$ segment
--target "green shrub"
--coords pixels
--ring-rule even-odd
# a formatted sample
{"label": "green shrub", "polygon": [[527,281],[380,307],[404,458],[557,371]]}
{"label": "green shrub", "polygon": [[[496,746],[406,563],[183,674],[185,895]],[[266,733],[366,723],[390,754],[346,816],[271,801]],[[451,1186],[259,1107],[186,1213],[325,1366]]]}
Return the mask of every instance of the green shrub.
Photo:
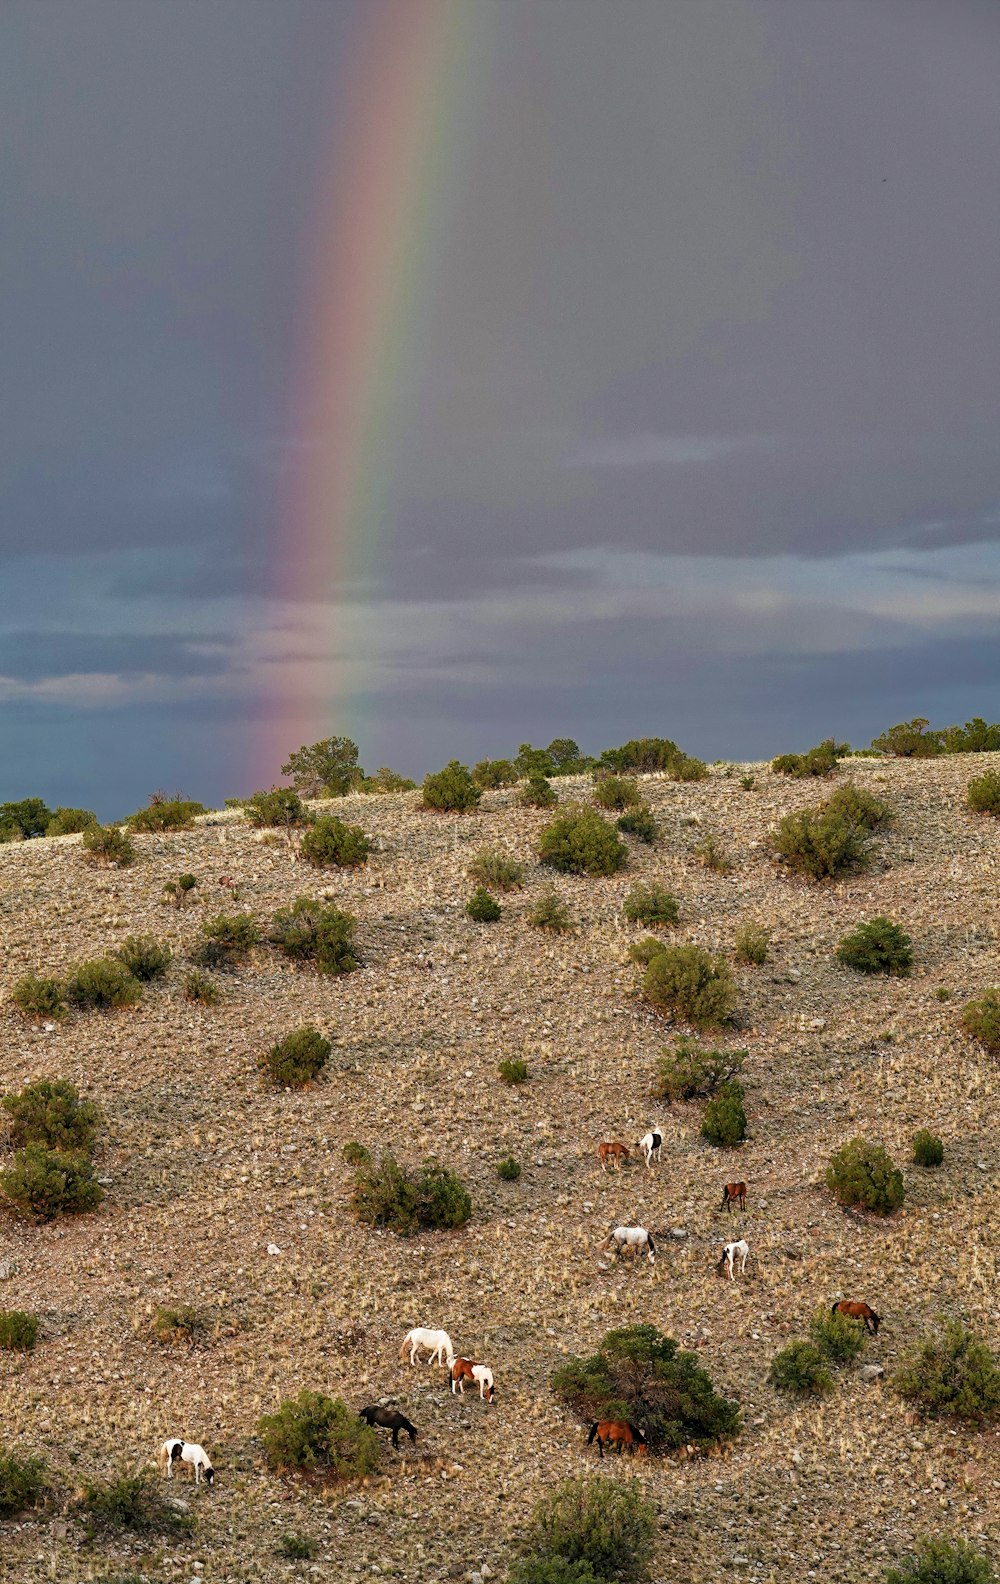
{"label": "green shrub", "polygon": [[294,1398],[283,1401],[277,1411],[260,1419],[258,1430],[269,1464],[278,1472],[294,1471],[319,1472],[333,1478],[356,1478],[368,1474],[376,1467],[380,1454],[380,1442],[374,1431],[338,1398],[333,1400],[321,1393],[304,1389]]}
{"label": "green shrub", "polygon": [[695,856],[701,866],[721,874],[726,874],[732,871],[732,864],[714,833],[708,831],[695,849]]}
{"label": "green shrub", "polygon": [[52,813],[40,798],[29,798],[15,802],[0,803],[0,842],[20,841],[45,835]]}
{"label": "green shrub", "polygon": [[35,1314],[16,1310],[0,1310],[0,1350],[27,1352],[34,1348],[37,1340],[40,1322]]}
{"label": "green shrub", "polygon": [[623,1481],[591,1477],[563,1480],[537,1503],[523,1542],[524,1557],[511,1572],[511,1584],[590,1584],[591,1580],[643,1581],[651,1576],[657,1530],[656,1509],[646,1497],[639,1479]]}
{"label": "green shrub", "polygon": [[668,772],[672,779],[684,783],[701,781],[708,778],[710,772],[706,764],[700,759],[682,754]]}
{"label": "green shrub", "polygon": [[638,881],[630,890],[623,906],[624,917],[630,922],[645,924],[652,927],[673,927],[679,922],[679,906],[676,898],[668,889],[654,882],[648,885]]}
{"label": "green shrub", "polygon": [[220,993],[216,984],[207,974],[198,969],[192,969],[186,973],[182,987],[184,999],[189,1002],[207,1007],[215,1006],[218,1002]]}
{"label": "green shrub", "polygon": [[36,1507],[45,1493],[45,1460],[39,1457],[22,1456],[14,1450],[5,1449],[0,1443],[0,1519],[9,1518],[20,1512]]}
{"label": "green shrub", "polygon": [[194,1524],[190,1516],[174,1507],[163,1494],[159,1481],[150,1469],[131,1476],[123,1473],[108,1483],[84,1480],[79,1507],[95,1525],[105,1530],[123,1530],[140,1535],[163,1534],[181,1535],[190,1532]]}
{"label": "green shrub", "polygon": [[664,1051],[658,1066],[656,1093],[658,1098],[669,1103],[711,1096],[722,1086],[728,1085],[738,1076],[748,1055],[746,1050],[704,1050],[688,1039],[680,1039],[674,1051]]}
{"label": "green shrub", "polygon": [[833,1389],[833,1379],[821,1353],[812,1343],[801,1340],[791,1343],[777,1353],[772,1360],[768,1377],[772,1385],[780,1390],[797,1395],[823,1396]]}
{"label": "green shrub", "polygon": [[66,1014],[63,986],[55,978],[43,978],[32,975],[27,975],[18,980],[12,989],[12,999],[24,1015],[36,1019],[58,1020]]}
{"label": "green shrub", "polygon": [[511,1086],[515,1086],[525,1082],[528,1077],[528,1068],[526,1062],[520,1058],[505,1058],[498,1063],[498,1074],[503,1082]]}
{"label": "green shrub", "polygon": [[942,733],[944,750],[948,754],[965,753],[995,752],[1000,749],[1000,723],[989,724],[981,717],[975,717],[963,727],[957,726],[945,727]]}
{"label": "green shrub", "polygon": [[425,778],[422,790],[423,808],[446,812],[465,812],[477,808],[482,795],[482,790],[473,779],[467,767],[453,759],[440,771]]}
{"label": "green shrub", "polygon": [[637,782],[632,778],[604,774],[595,781],[593,793],[594,801],[604,809],[620,812],[628,808],[635,808],[641,804],[641,796]]}
{"label": "green shrub", "polygon": [[836,789],[824,805],[828,814],[866,831],[874,831],[893,824],[893,812],[889,803],[875,797],[852,782],[847,782]]}
{"label": "green shrub", "polygon": [[306,831],[301,842],[300,851],[307,862],[318,868],[341,867],[357,867],[366,863],[372,844],[360,827],[348,824],[333,816],[325,816],[317,819]]}
{"label": "green shrub", "polygon": [[67,807],[57,807],[46,825],[45,836],[52,837],[81,833],[98,823],[96,814],[89,810]]}
{"label": "green shrub", "polygon": [[622,814],[616,822],[617,829],[624,834],[633,835],[649,846],[655,844],[660,834],[660,827],[650,809],[643,804]]}
{"label": "green shrub", "polygon": [[507,1155],[497,1164],[497,1174],[500,1179],[507,1182],[517,1181],[522,1173],[522,1169],[518,1161],[511,1155]]}
{"label": "green shrub", "polygon": [[648,935],[629,944],[628,953],[630,959],[641,966],[646,967],[653,957],[665,949],[665,942],[660,938]]}
{"label": "green shrub", "polygon": [[962,1029],[970,1037],[982,1044],[991,1055],[1000,1054],[1000,990],[992,988],[985,991],[980,999],[967,1004],[963,1010],[961,1020]]}
{"label": "green shrub", "polygon": [[546,930],[552,933],[569,933],[574,927],[568,908],[552,886],[546,886],[540,892],[536,903],[527,916],[528,924],[535,928]]}
{"label": "green shrub", "polygon": [[330,798],[344,795],[356,787],[364,776],[358,762],[359,747],[349,738],[344,736],[333,736],[312,745],[306,745],[290,755],[289,761],[281,766],[281,773],[292,781],[295,792],[301,797],[314,798]]}
{"label": "green shrub", "polygon": [[560,776],[582,774],[593,768],[595,762],[588,756],[582,755],[578,744],[571,738],[556,738],[551,741],[546,751],[553,768],[550,773]]}
{"label": "green shrub", "polygon": [[520,792],[518,800],[521,805],[527,807],[545,808],[555,806],[559,801],[558,796],[547,778],[540,776],[531,776]]}
{"label": "green shrub", "polygon": [[472,775],[476,785],[485,790],[505,788],[516,783],[519,778],[518,772],[512,761],[505,759],[479,761],[473,768]]}
{"label": "green shrub", "polygon": [[164,886],[164,900],[170,900],[179,909],[184,905],[188,896],[198,884],[196,876],[189,874],[182,874],[174,881],[167,881]]}
{"label": "green shrub", "polygon": [[516,860],[498,851],[482,848],[475,854],[468,867],[467,874],[479,886],[491,890],[504,892],[522,889],[525,881],[524,866]]}
{"label": "green shrub", "polygon": [[857,1137],[845,1145],[832,1156],[825,1175],[827,1187],[841,1204],[865,1208],[881,1215],[888,1215],[898,1210],[904,1201],[905,1191],[902,1175],[884,1149]]}
{"label": "green shrub", "polygon": [[865,1334],[864,1327],[842,1313],[824,1307],[816,1311],[810,1323],[810,1338],[814,1346],[826,1359],[838,1363],[846,1363],[858,1356],[864,1346]]}
{"label": "green shrub", "polygon": [[888,1569],[884,1575],[884,1584],[996,1584],[997,1576],[992,1561],[960,1538],[952,1541],[942,1537],[925,1537],[919,1541],[916,1555],[905,1560],[901,1567]]}
{"label": "green shrub", "polygon": [[194,1345],[208,1340],[211,1329],[209,1319],[202,1311],[191,1305],[157,1306],[150,1324],[150,1332],[156,1341],[165,1346]]}
{"label": "green shrub", "polygon": [[37,1081],[18,1092],[3,1096],[2,1104],[9,1117],[8,1128],[12,1147],[19,1148],[29,1144],[41,1144],[47,1149],[89,1152],[93,1146],[100,1115],[99,1107],[91,1100],[81,1100],[78,1090],[66,1079]]}
{"label": "green shrub", "polygon": [[478,887],[473,893],[466,905],[465,912],[469,918],[478,923],[489,923],[497,921],[502,915],[502,908],[484,887]]}
{"label": "green shrub", "polygon": [[870,860],[870,845],[862,829],[839,813],[832,812],[824,805],[785,815],[772,835],[772,843],[778,859],[785,867],[816,880],[836,876],[853,867],[864,867]]}
{"label": "green shrub", "polygon": [[934,1168],[942,1164],[944,1156],[944,1146],[941,1139],[928,1130],[922,1129],[915,1134],[913,1141],[913,1159],[916,1164],[926,1168]]}
{"label": "green shrub", "polygon": [[773,772],[795,778],[826,777],[836,770],[838,758],[849,754],[849,744],[838,744],[831,738],[802,754],[783,754],[773,759],[771,766]]}
{"label": "green shrub", "polygon": [[346,1164],[357,1166],[371,1161],[370,1151],[358,1141],[347,1141],[342,1148],[342,1157]]}
{"label": "green shrub", "polygon": [[720,1025],[731,1018],[737,1003],[736,987],[728,964],[693,943],[667,947],[654,955],[647,965],[643,980],[643,995],[657,1011],[675,1021],[684,1021],[699,1029]]}
{"label": "green shrub", "polygon": [[576,807],[569,809],[544,829],[540,835],[539,851],[542,862],[561,872],[583,875],[609,875],[621,869],[627,862],[628,852],[613,827],[593,809]]}
{"label": "green shrub", "polygon": [[930,721],[919,716],[908,723],[899,723],[872,741],[872,748],[876,751],[898,757],[926,758],[936,756],[944,750],[941,731],[926,731]]}
{"label": "green shrub", "polygon": [[127,937],[115,953],[135,978],[142,982],[150,982],[166,975],[173,955],[169,946],[158,942],[150,935]]}
{"label": "green shrub", "polygon": [[589,1358],[570,1357],[552,1376],[553,1391],[587,1423],[606,1418],[627,1419],[644,1430],[651,1453],[670,1451],[690,1443],[701,1447],[735,1435],[740,1425],[740,1406],[719,1396],[696,1354],[678,1349],[678,1343],[647,1324],[612,1331],[603,1338],[597,1353]]}
{"label": "green shrub", "polygon": [[29,1144],[16,1152],[12,1167],[0,1173],[0,1190],[17,1210],[47,1222],[65,1214],[85,1213],[97,1208],[103,1198],[103,1190],[95,1179],[91,1162],[85,1154],[50,1151],[40,1144]]}
{"label": "green shrub", "polygon": [[288,1033],[267,1051],[261,1059],[262,1068],[275,1084],[287,1088],[301,1088],[313,1082],[325,1067],[332,1049],[331,1043],[316,1028],[304,1027]]}
{"label": "green shrub", "polygon": [[601,767],[620,772],[650,773],[670,771],[687,757],[673,740],[656,738],[632,739],[620,747],[606,750],[602,754],[599,762]]}
{"label": "green shrub", "polygon": [[278,828],[291,829],[311,824],[312,817],[295,789],[273,787],[268,791],[257,791],[243,804],[245,816],[249,824],[255,828]]}
{"label": "green shrub", "polygon": [[1000,816],[1000,773],[991,771],[970,781],[967,788],[966,800],[968,808],[974,812]]}
{"label": "green shrub", "polygon": [[548,777],[555,773],[557,767],[548,750],[534,747],[529,743],[521,743],[514,763],[520,778]]}
{"label": "green shrub", "polygon": [[336,906],[305,897],[299,897],[288,910],[278,910],[274,915],[268,936],[269,942],[295,961],[311,963],[323,975],[338,975],[353,972],[358,966],[353,936],[355,921],[352,915],[339,910]]}
{"label": "green shrub", "polygon": [[380,767],[373,776],[363,776],[357,789],[366,794],[383,794],[415,790],[417,783],[412,779],[399,774],[389,767]]}
{"label": "green shrub", "polygon": [[79,964],[72,970],[66,983],[66,998],[71,1005],[81,1010],[107,1010],[135,1005],[142,997],[142,985],[123,963],[115,958],[92,960]]}
{"label": "green shrub", "polygon": [[135,862],[136,854],[134,846],[128,835],[115,824],[105,826],[97,825],[88,827],[83,833],[82,846],[87,856],[96,863],[121,868],[130,866]]}
{"label": "green shrub", "polygon": [[755,789],[756,783],[754,775],[747,774],[740,778],[740,783],[741,789],[745,791],[750,791]]}
{"label": "green shrub", "polygon": [[744,1141],[746,1135],[747,1121],[743,1103],[744,1092],[739,1082],[731,1081],[722,1084],[706,1105],[703,1113],[700,1132],[707,1141],[718,1147],[732,1147]]}
{"label": "green shrub", "polygon": [[416,1177],[408,1172],[387,1152],[377,1159],[360,1162],[356,1171],[352,1194],[352,1204],[359,1221],[378,1227],[386,1227],[405,1237],[423,1228],[432,1230],[457,1227],[466,1224],[472,1213],[472,1199],[458,1177],[432,1161],[427,1162]]}
{"label": "green shrub", "polygon": [[250,914],[220,915],[202,922],[202,930],[205,940],[192,954],[192,960],[200,967],[230,971],[245,959],[250,949],[259,943],[262,931],[256,921]]}
{"label": "green shrub", "polygon": [[938,1330],[911,1349],[894,1376],[893,1383],[904,1399],[914,1401],[927,1416],[949,1415],[973,1423],[996,1419],[1000,1413],[1000,1370],[993,1352],[959,1320],[942,1316],[938,1321]]}
{"label": "green shrub", "polygon": [[206,813],[205,807],[199,802],[177,798],[166,799],[155,793],[147,807],[127,817],[126,823],[133,832],[153,833],[178,830],[188,830],[193,828],[195,816]]}
{"label": "green shrub", "polygon": [[309,1538],[292,1533],[287,1533],[281,1536],[276,1547],[276,1554],[287,1560],[309,1560],[315,1558],[319,1552],[319,1546],[317,1542]]}
{"label": "green shrub", "polygon": [[734,953],[736,961],[742,964],[759,966],[767,961],[770,939],[770,931],[765,927],[752,922],[738,928],[734,940]]}
{"label": "green shrub", "polygon": [[880,916],[860,925],[843,937],[838,946],[836,956],[839,962],[855,971],[865,973],[881,973],[897,976],[908,976],[912,968],[913,958],[910,938],[902,928],[887,918]]}

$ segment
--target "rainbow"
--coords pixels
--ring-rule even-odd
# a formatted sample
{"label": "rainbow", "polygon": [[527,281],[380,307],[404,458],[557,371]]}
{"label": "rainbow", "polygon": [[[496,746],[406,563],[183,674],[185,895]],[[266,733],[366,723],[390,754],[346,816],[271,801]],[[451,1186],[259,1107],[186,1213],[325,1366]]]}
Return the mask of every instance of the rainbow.
{"label": "rainbow", "polygon": [[[274,587],[277,598],[330,604],[375,568],[385,551],[396,504],[396,463],[409,409],[398,397],[402,386],[414,389],[435,261],[447,237],[449,208],[456,194],[463,139],[457,133],[461,105],[469,106],[473,33],[479,58],[489,8],[479,0],[363,0],[356,13],[347,76],[337,82],[328,167],[317,206],[311,254],[314,264],[301,319],[301,353],[289,427],[298,444],[279,521]],[[291,747],[335,732],[358,736],[358,703],[332,632],[329,663],[301,668],[305,686],[296,686],[268,716],[254,784],[270,784]]]}

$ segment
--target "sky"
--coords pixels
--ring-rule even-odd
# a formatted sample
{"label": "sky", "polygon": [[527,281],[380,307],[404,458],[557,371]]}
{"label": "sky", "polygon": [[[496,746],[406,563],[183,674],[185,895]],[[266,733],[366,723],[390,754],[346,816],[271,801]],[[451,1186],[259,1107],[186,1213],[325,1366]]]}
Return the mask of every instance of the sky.
{"label": "sky", "polygon": [[[364,763],[420,776],[456,756],[468,762],[569,735],[591,752],[638,735],[664,735],[706,759],[760,759],[832,736],[860,745],[900,718],[997,719],[1000,648],[1000,7],[992,0],[167,0],[6,0],[0,11],[0,334],[5,372],[0,451],[0,800],[31,795],[120,816],[162,789],[214,803],[274,782],[289,751],[335,732],[355,737]],[[368,364],[346,357],[347,332],[371,281]],[[399,59],[425,48],[410,114],[402,113]],[[345,507],[336,472],[353,457],[354,495]],[[386,221],[380,234],[364,229],[365,204]]]}

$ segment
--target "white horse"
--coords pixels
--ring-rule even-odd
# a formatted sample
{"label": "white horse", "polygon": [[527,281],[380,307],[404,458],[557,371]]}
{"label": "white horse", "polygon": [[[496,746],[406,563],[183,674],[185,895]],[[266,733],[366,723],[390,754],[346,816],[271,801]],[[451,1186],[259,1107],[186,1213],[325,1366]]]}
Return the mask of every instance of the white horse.
{"label": "white horse", "polygon": [[208,1455],[202,1445],[188,1443],[179,1438],[167,1438],[161,1447],[157,1460],[160,1472],[168,1478],[173,1478],[173,1468],[176,1461],[186,1464],[193,1470],[195,1484],[199,1484],[203,1474],[207,1484],[213,1487],[215,1474],[214,1468]]}
{"label": "white horse", "polygon": [[629,1227],[619,1226],[611,1231],[602,1246],[603,1251],[609,1252],[613,1245],[616,1257],[620,1259],[625,1248],[631,1248],[637,1255],[644,1250],[650,1262],[655,1262],[655,1243],[652,1235],[647,1229],[637,1226]]}
{"label": "white horse", "polygon": [[659,1164],[662,1141],[662,1133],[659,1128],[654,1128],[643,1136],[638,1142],[637,1146],[643,1157],[647,1171],[651,1169],[651,1160],[655,1159]]}
{"label": "white horse", "polygon": [[419,1327],[410,1330],[404,1338],[399,1350],[399,1359],[403,1360],[408,1348],[411,1365],[415,1365],[421,1346],[431,1351],[428,1363],[436,1363],[442,1367],[446,1361],[449,1369],[454,1362],[455,1357],[452,1342],[447,1332],[442,1329],[431,1329]]}
{"label": "white horse", "polygon": [[717,1265],[719,1272],[726,1266],[730,1280],[734,1280],[734,1268],[738,1257],[740,1261],[740,1275],[745,1274],[747,1259],[750,1253],[749,1246],[745,1239],[740,1239],[726,1244]]}

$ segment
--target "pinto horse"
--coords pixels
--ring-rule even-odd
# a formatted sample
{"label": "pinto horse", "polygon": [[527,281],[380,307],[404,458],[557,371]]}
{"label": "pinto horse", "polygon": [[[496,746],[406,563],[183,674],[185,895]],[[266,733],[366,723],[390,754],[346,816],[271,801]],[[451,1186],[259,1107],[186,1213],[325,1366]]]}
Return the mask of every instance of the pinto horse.
{"label": "pinto horse", "polygon": [[456,1394],[456,1386],[459,1393],[464,1395],[465,1380],[479,1386],[481,1398],[493,1403],[495,1394],[493,1373],[489,1367],[465,1358],[457,1358],[450,1369],[452,1395]]}
{"label": "pinto horse", "polygon": [[636,1146],[642,1155],[647,1170],[651,1170],[651,1163],[654,1158],[658,1163],[661,1159],[662,1131],[657,1127],[646,1133],[637,1143]]}
{"label": "pinto horse", "polygon": [[648,1444],[644,1434],[627,1421],[597,1421],[591,1427],[587,1442],[588,1447],[596,1439],[600,1457],[603,1458],[605,1444],[612,1446],[617,1445],[620,1457],[627,1447],[633,1455],[646,1455],[648,1451]]}
{"label": "pinto horse", "polygon": [[610,1141],[599,1144],[598,1154],[602,1170],[607,1170],[607,1164],[610,1159],[614,1169],[620,1169],[622,1161],[628,1159],[630,1153],[627,1146],[617,1141]]}
{"label": "pinto horse", "polygon": [[379,1426],[390,1430],[393,1448],[399,1450],[399,1435],[401,1431],[409,1434],[411,1442],[415,1444],[418,1432],[415,1426],[399,1411],[372,1404],[359,1411],[358,1417],[363,1420],[370,1426]]}
{"label": "pinto horse", "polygon": [[725,1183],[723,1190],[723,1197],[719,1209],[724,1208],[731,1214],[733,1204],[738,1203],[741,1209],[746,1213],[746,1204],[747,1186],[745,1182]]}
{"label": "pinto horse", "polygon": [[865,1330],[876,1336],[882,1319],[867,1303],[856,1301],[842,1300],[833,1304],[831,1308],[831,1314],[841,1314],[849,1318],[863,1321]]}

